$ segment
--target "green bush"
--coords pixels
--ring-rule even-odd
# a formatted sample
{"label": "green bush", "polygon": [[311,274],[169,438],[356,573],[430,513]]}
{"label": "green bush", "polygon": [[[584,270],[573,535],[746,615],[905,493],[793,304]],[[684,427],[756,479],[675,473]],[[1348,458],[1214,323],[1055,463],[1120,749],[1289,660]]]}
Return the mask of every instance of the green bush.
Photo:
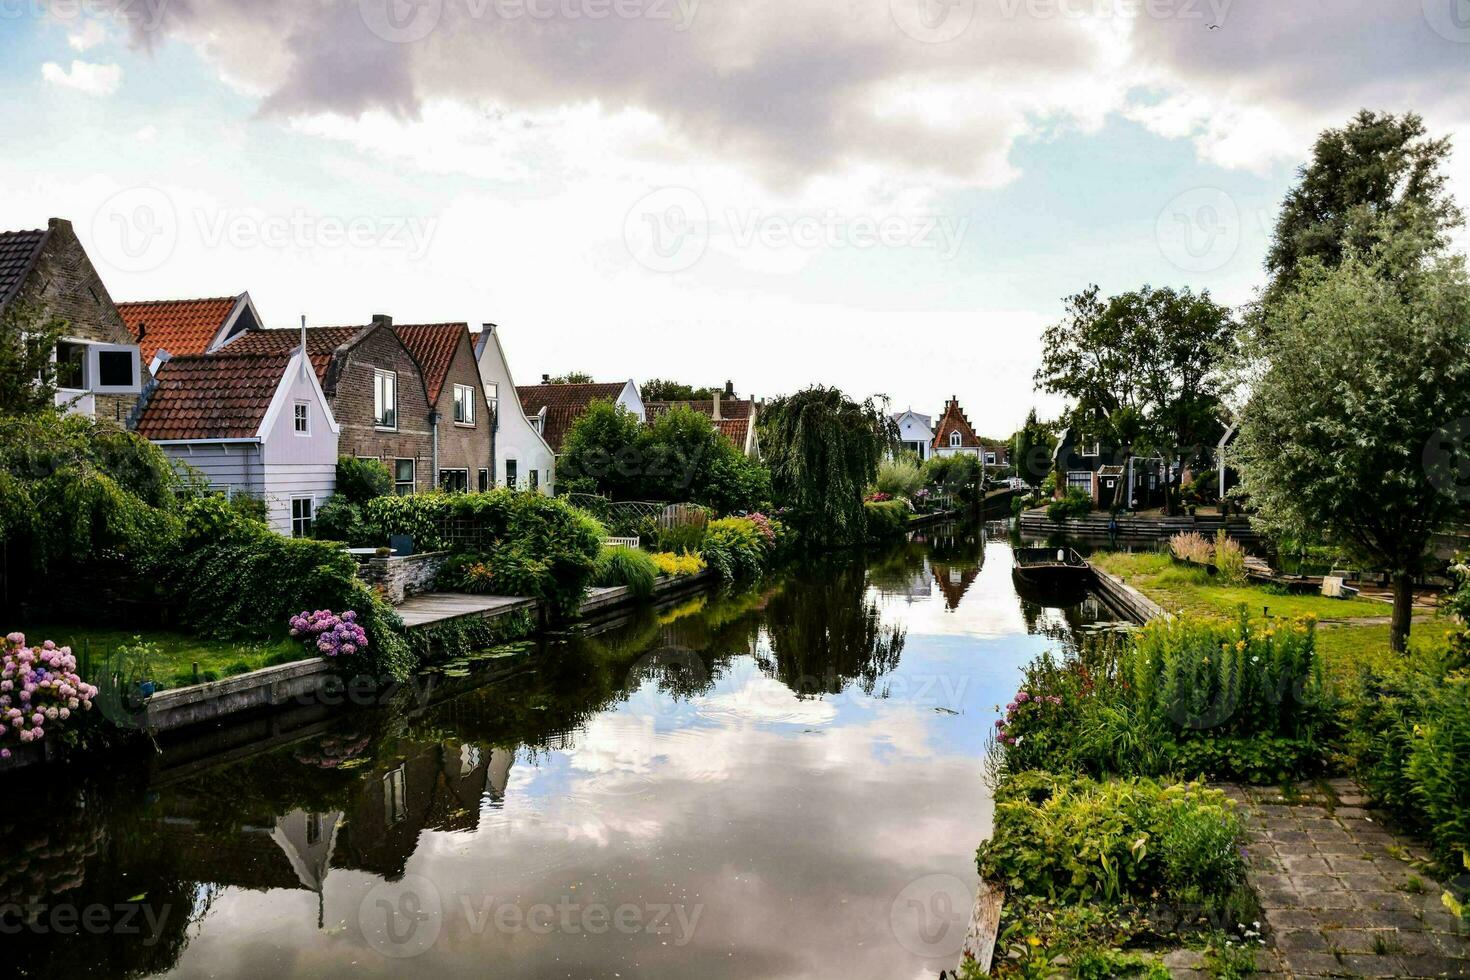
{"label": "green bush", "polygon": [[874,485],[876,490],[892,497],[910,499],[925,485],[925,474],[918,464],[908,459],[888,459],[879,464],[876,479]]}
{"label": "green bush", "polygon": [[650,555],[638,549],[616,546],[602,548],[595,563],[592,578],[593,585],[605,587],[626,586],[635,597],[642,599],[652,595],[660,570]]}
{"label": "green bush", "polygon": [[725,580],[753,579],[761,576],[767,568],[773,542],[762,534],[756,522],[748,518],[730,517],[711,522],[707,528],[701,552],[709,567],[715,568]]}
{"label": "green bush", "polygon": [[1093,508],[1092,496],[1087,492],[1075,487],[1069,487],[1063,497],[1052,501],[1047,508],[1048,517],[1058,524],[1070,518],[1082,518],[1087,516]]}
{"label": "green bush", "polygon": [[361,459],[354,457],[340,457],[336,466],[336,493],[348,503],[363,504],[374,498],[392,494],[394,489],[394,479],[386,465],[376,459]]}
{"label": "green bush", "polygon": [[1240,850],[1242,827],[1231,802],[1222,793],[1197,783],[1165,785],[1146,779],[1132,778],[1098,782],[1082,777],[1028,771],[1005,778],[996,789],[993,835],[977,851],[977,865],[982,878],[1018,894],[1041,896],[1060,903],[1160,901],[1175,903],[1220,903],[1245,880]]}
{"label": "green bush", "polygon": [[341,493],[330,497],[316,512],[313,528],[313,536],[320,540],[343,542],[355,546],[366,546],[367,542],[361,505],[349,502]]}
{"label": "green bush", "polygon": [[866,535],[869,540],[881,540],[890,539],[903,535],[907,530],[910,511],[907,503],[902,500],[889,500],[878,502],[865,502],[864,507],[866,526]]}

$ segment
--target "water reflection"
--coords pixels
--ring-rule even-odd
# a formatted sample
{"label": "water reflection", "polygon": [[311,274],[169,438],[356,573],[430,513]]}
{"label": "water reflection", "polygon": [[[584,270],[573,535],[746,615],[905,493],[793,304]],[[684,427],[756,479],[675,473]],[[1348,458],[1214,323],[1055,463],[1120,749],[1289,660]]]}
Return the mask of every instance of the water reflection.
{"label": "water reflection", "polygon": [[[407,969],[447,976],[854,977],[932,976],[954,958],[904,937],[901,895],[938,877],[962,889],[973,885],[973,850],[989,819],[979,762],[996,707],[1013,694],[1019,665],[1106,615],[1089,600],[1061,609],[1019,598],[1011,585],[1008,545],[976,528],[937,528],[867,561],[817,561],[738,595],[698,596],[606,629],[585,630],[428,688],[403,689],[392,705],[264,734],[226,763],[198,761],[179,743],[161,753],[72,774],[67,788],[24,782],[3,832],[19,858],[0,864],[0,902],[20,911],[7,917],[6,962],[23,977],[76,969],[107,976],[392,975]],[[100,928],[64,932],[52,927],[56,908],[108,910]]]}

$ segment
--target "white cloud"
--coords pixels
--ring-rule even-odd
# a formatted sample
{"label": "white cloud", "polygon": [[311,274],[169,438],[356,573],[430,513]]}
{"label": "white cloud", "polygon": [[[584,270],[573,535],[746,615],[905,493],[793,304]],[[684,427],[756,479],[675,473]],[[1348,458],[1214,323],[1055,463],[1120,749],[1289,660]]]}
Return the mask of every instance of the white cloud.
{"label": "white cloud", "polygon": [[81,27],[67,34],[68,42],[73,49],[79,52],[85,52],[107,40],[107,33],[102,23],[94,19],[90,19],[83,22]]}
{"label": "white cloud", "polygon": [[122,79],[122,69],[117,63],[99,64],[74,59],[69,70],[54,62],[48,62],[42,65],[42,78],[49,83],[95,96],[106,96],[115,93]]}

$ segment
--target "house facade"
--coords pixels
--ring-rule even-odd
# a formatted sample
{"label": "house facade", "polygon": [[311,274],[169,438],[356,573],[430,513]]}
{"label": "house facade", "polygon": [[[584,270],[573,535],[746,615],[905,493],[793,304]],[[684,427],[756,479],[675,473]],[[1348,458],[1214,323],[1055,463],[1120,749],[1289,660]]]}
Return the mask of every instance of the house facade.
{"label": "house facade", "polygon": [[517,394],[527,418],[557,455],[561,454],[563,442],[574,421],[583,414],[594,401],[611,401],[629,410],[642,422],[647,422],[647,410],[634,381],[574,384],[552,384],[544,374],[541,385],[518,386]]}
{"label": "house facade", "polygon": [[758,459],[761,454],[757,431],[760,403],[754,399],[738,398],[732,382],[727,381],[724,391],[716,391],[711,399],[675,401],[649,401],[644,406],[647,422],[651,423],[664,413],[677,406],[686,407],[710,418],[712,425],[746,455]]}
{"label": "house facade", "polygon": [[1061,431],[1053,457],[1053,469],[1056,474],[1056,496],[1061,497],[1069,488],[1088,492],[1096,508],[1133,510],[1150,508],[1162,504],[1165,498],[1168,472],[1163,458],[1135,456],[1123,447],[1112,446],[1095,439],[1079,436],[1074,426]]}
{"label": "house facade", "polygon": [[[378,314],[368,326],[318,327],[307,329],[307,349],[316,375],[340,429],[339,454],[383,462],[393,476],[396,493],[409,493],[434,489],[437,475],[434,471],[434,434],[430,422],[431,407],[422,369],[393,328],[392,318]],[[300,344],[295,331],[270,329],[243,333],[229,340],[218,352],[279,354]]]}
{"label": "house facade", "polygon": [[68,221],[52,217],[46,229],[0,233],[0,314],[18,305],[65,320],[66,326],[55,352],[58,403],[69,411],[127,427],[134,425],[139,397],[150,379],[146,364],[107,290]]}
{"label": "house facade", "polygon": [[441,489],[459,492],[488,489],[495,484],[492,450],[494,423],[466,322],[413,325],[396,325],[393,329],[423,371],[426,393],[431,409],[429,420],[431,436],[431,468]]}
{"label": "house facade", "polygon": [[934,430],[931,446],[932,456],[947,457],[967,455],[982,459],[985,449],[955,396],[946,402],[944,410]]}
{"label": "house facade", "polygon": [[934,433],[932,420],[930,416],[918,414],[910,410],[893,414],[892,418],[898,430],[898,438],[901,449],[913,453],[922,462],[932,457]]}
{"label": "house facade", "polygon": [[137,432],[161,447],[170,458],[199,472],[213,489],[228,495],[244,494],[265,501],[268,523],[280,533],[300,537],[310,536],[318,508],[333,494],[341,430],[310,362],[298,344],[294,349],[256,353],[227,350],[210,354],[164,358],[138,415]]}
{"label": "house facade", "polygon": [[530,419],[520,400],[495,323],[485,323],[473,339],[479,377],[493,423],[492,438],[493,457],[491,484],[530,489],[533,480],[538,491],[549,495],[555,493],[555,452]]}

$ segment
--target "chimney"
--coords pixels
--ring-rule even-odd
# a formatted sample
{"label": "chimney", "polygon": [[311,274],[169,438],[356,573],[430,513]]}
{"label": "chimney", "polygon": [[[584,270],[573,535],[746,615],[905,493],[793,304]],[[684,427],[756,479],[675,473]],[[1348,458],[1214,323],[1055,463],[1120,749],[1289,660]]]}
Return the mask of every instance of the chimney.
{"label": "chimney", "polygon": [[482,323],[482,330],[487,333],[494,334],[496,330],[497,326],[495,323],[487,323]]}
{"label": "chimney", "polygon": [[371,318],[372,325],[376,326],[380,324],[389,328],[393,327],[393,318],[386,314],[373,314]]}
{"label": "chimney", "polygon": [[544,385],[550,385],[551,381],[549,374],[543,373],[541,383]]}
{"label": "chimney", "polygon": [[726,398],[733,399],[735,398],[735,391],[733,387],[733,381],[727,380],[724,393]]}
{"label": "chimney", "polygon": [[721,392],[717,391],[713,395],[713,410],[712,417],[715,422],[722,421],[721,406]]}

